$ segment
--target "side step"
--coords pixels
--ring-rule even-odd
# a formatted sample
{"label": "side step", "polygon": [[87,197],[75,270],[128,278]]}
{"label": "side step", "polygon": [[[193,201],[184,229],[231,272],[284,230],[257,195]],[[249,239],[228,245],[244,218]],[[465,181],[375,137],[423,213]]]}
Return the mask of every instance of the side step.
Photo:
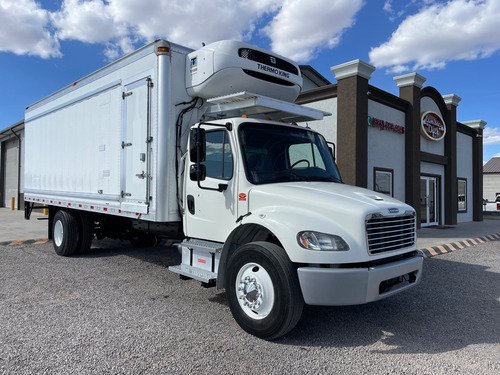
{"label": "side step", "polygon": [[216,279],[220,256],[223,244],[195,239],[188,239],[179,244],[179,248],[182,254],[182,263],[179,265],[169,267],[169,270],[180,275],[201,281],[207,283]]}
{"label": "side step", "polygon": [[199,268],[194,267],[183,264],[178,265],[169,267],[169,270],[175,273],[197,280],[207,283],[211,281],[216,279],[217,273],[206,271]]}

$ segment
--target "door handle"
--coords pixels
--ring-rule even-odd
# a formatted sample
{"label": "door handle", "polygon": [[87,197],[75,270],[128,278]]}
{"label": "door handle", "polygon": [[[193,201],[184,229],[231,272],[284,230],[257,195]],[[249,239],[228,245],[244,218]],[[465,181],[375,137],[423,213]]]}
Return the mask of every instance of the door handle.
{"label": "door handle", "polygon": [[195,213],[195,204],[194,197],[192,195],[188,195],[187,198],[187,202],[188,210],[193,216]]}

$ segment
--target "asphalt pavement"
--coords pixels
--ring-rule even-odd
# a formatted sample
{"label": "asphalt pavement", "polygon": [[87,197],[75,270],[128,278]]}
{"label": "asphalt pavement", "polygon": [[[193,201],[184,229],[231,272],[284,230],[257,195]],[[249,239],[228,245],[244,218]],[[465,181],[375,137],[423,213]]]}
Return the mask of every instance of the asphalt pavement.
{"label": "asphalt pavement", "polygon": [[[166,268],[180,262],[181,256],[177,251],[163,247],[134,249],[129,243],[94,241],[93,250],[71,257],[62,257],[55,254],[51,243],[0,243],[2,260],[0,264],[0,375],[109,374],[289,374],[332,374],[495,375],[500,374],[500,262],[499,241],[480,244],[464,251],[457,251],[424,260],[424,276],[420,285],[392,297],[364,305],[327,307],[306,305],[299,323],[289,334],[270,343],[243,332],[231,315],[225,291],[201,287],[197,280],[183,280]],[[431,233],[445,233],[453,229],[434,229]]]}
{"label": "asphalt pavement", "polygon": [[[34,212],[30,221],[25,221],[23,212],[0,209],[0,246],[3,250],[0,271],[0,374],[139,374],[162,373],[245,374],[250,373],[323,374],[499,374],[500,362],[498,347],[499,328],[500,262],[497,242],[500,238],[500,217],[488,216],[484,221],[422,229],[418,230],[418,247],[431,259],[425,259],[425,274],[420,285],[396,296],[366,305],[325,307],[306,306],[299,324],[286,336],[272,342],[267,342],[246,334],[231,317],[225,293],[214,288],[202,288],[196,280],[180,280],[177,274],[165,271],[168,266],[180,263],[180,254],[162,247],[141,249],[119,242],[106,248],[106,241],[95,241],[92,251],[73,257],[57,257],[47,240],[47,219],[42,213]],[[476,246],[467,251],[451,251],[461,247]]]}
{"label": "asphalt pavement", "polygon": [[[484,220],[481,222],[475,222],[459,223],[455,225],[443,225],[432,227],[419,229],[417,232],[417,248],[423,250],[427,256],[432,256],[451,251],[464,247],[474,246],[478,243],[486,242],[500,237],[500,216],[494,215],[484,215]],[[24,219],[24,211],[17,210],[13,211],[7,208],[0,208],[0,242],[16,241],[37,240],[45,239],[47,236],[47,216],[43,215],[40,211],[33,211],[30,221]]]}

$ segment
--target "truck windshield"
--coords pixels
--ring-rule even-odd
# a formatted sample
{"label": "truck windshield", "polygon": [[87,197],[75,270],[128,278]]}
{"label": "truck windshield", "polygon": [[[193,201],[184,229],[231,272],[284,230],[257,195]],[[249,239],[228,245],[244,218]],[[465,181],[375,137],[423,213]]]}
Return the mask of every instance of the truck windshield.
{"label": "truck windshield", "polygon": [[341,178],[323,136],[304,128],[253,123],[245,123],[239,127],[239,137],[242,148],[242,152],[247,178],[252,184],[260,184],[297,181],[318,181],[341,182]]}

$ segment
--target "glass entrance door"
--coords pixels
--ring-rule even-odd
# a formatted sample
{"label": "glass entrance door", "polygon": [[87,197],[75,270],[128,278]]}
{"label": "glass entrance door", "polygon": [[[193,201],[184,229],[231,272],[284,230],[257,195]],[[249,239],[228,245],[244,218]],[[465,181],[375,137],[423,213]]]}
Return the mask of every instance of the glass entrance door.
{"label": "glass entrance door", "polygon": [[421,226],[424,227],[424,226],[437,225],[439,220],[438,213],[438,187],[438,178],[436,177],[421,176],[420,185],[420,194],[421,216]]}

